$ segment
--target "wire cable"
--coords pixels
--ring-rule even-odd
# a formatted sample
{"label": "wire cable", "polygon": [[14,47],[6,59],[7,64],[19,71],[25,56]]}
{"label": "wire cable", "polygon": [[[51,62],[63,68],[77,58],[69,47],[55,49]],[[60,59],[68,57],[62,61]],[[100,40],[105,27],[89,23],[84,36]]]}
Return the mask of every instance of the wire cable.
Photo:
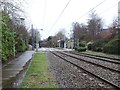
{"label": "wire cable", "polygon": [[90,10],[79,18],[80,19],[86,15],[87,14],[88,14],[96,8],[103,4],[106,0],[105,0],[101,2]]}
{"label": "wire cable", "polygon": [[44,27],[45,18],[46,10],[46,0],[45,0],[44,5],[43,17],[42,30]]}
{"label": "wire cable", "polygon": [[116,6],[118,3],[115,4],[109,8],[108,8],[105,10],[99,13],[99,15],[100,15],[107,12],[108,11]]}
{"label": "wire cable", "polygon": [[69,4],[71,0],[69,0],[65,6],[60,14],[53,25],[52,26],[50,30],[54,29],[53,28],[56,24],[62,15]]}
{"label": "wire cable", "polygon": [[[80,17],[81,18],[76,19],[76,21],[80,19],[85,16],[85,15],[90,13],[90,12],[98,7],[103,4],[106,0],[104,0],[98,4],[87,12]],[[69,27],[69,26],[70,25],[66,26]]]}

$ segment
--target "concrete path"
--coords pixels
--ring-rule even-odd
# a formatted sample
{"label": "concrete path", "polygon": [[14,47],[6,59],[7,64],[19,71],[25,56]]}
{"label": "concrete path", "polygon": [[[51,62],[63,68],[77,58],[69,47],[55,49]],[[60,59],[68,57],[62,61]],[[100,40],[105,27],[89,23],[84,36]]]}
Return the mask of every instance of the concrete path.
{"label": "concrete path", "polygon": [[27,62],[31,59],[34,53],[34,51],[27,51],[25,52],[20,56],[14,60],[12,61],[8,64],[2,68],[2,83],[4,83],[4,82],[9,80],[14,77],[18,74],[21,72],[19,71],[22,71]]}

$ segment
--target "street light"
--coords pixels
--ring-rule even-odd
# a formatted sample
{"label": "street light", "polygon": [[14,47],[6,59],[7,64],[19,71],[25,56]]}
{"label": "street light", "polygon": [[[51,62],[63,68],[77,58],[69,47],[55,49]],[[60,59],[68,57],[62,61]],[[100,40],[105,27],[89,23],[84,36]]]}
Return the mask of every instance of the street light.
{"label": "street light", "polygon": [[24,20],[26,19],[22,17],[19,19]]}
{"label": "street light", "polygon": [[26,19],[22,17],[18,18],[20,19],[20,25],[22,25],[24,20]]}
{"label": "street light", "polygon": [[[41,37],[42,37],[40,34],[40,39],[41,41]],[[43,29],[39,29],[42,31],[43,31]],[[39,45],[40,47],[40,43],[39,41]]]}
{"label": "street light", "polygon": [[35,33],[36,37],[36,52],[38,52],[38,43],[37,45],[38,41],[38,38],[37,38],[39,31],[37,34],[37,30]]}
{"label": "street light", "polygon": [[34,35],[33,24],[31,25],[32,35],[32,50],[34,50]]}

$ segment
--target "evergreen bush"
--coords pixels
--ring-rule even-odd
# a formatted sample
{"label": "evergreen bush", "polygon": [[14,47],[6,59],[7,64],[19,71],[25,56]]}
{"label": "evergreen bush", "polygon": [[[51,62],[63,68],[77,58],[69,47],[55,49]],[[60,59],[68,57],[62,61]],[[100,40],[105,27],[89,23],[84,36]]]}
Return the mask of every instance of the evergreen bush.
{"label": "evergreen bush", "polygon": [[90,50],[92,50],[92,44],[91,43],[87,45],[87,49]]}
{"label": "evergreen bush", "polygon": [[77,51],[82,52],[82,51],[86,51],[86,47],[77,47]]}
{"label": "evergreen bush", "polygon": [[103,48],[106,43],[106,42],[102,40],[97,40],[99,41],[95,41],[92,45],[91,43],[91,50],[99,52],[102,52],[103,50]]}
{"label": "evergreen bush", "polygon": [[2,28],[0,28],[0,31],[2,31],[2,46],[1,44],[2,48],[1,50],[2,50],[1,58],[2,56],[2,62],[6,62],[9,57],[13,57],[15,54],[16,53],[20,51],[25,51],[27,47],[27,45],[25,41],[25,38],[23,36],[24,33],[20,32],[20,30],[15,30],[17,29],[21,29],[19,28],[11,27],[14,26],[14,25],[8,14],[7,14],[3,12],[2,19]]}
{"label": "evergreen bush", "polygon": [[80,51],[78,52],[86,51],[86,49],[85,45],[86,47],[85,43],[81,42],[80,41],[79,46],[75,47],[75,50]]}
{"label": "evergreen bush", "polygon": [[110,41],[104,46],[103,50],[105,53],[114,54],[119,54],[120,56],[120,47],[119,42],[120,44],[120,39],[114,39]]}
{"label": "evergreen bush", "polygon": [[81,42],[79,45],[81,47],[85,47],[85,44]]}

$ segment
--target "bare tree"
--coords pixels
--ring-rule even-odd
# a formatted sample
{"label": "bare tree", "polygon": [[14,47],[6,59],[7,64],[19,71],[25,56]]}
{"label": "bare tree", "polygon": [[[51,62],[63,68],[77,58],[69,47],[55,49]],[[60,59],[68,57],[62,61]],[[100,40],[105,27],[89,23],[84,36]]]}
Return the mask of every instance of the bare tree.
{"label": "bare tree", "polygon": [[57,45],[57,41],[58,41],[56,36],[53,36],[52,39],[53,48],[54,47],[58,46]]}
{"label": "bare tree", "polygon": [[87,30],[87,26],[86,25],[82,23],[80,25],[78,22],[72,24],[73,26],[73,35],[74,43],[74,47],[80,45],[78,44],[82,41],[88,41],[88,37],[87,33],[88,35]]}
{"label": "bare tree", "polygon": [[80,31],[80,26],[78,22],[76,22],[72,24],[73,28],[73,37],[75,40],[79,39],[79,33],[80,35],[79,29]]}
{"label": "bare tree", "polygon": [[66,37],[65,33],[65,29],[62,29],[55,35],[58,40],[60,39],[64,40]]}
{"label": "bare tree", "polygon": [[108,27],[110,33],[110,37],[111,39],[118,34],[119,34],[118,31],[119,31],[118,28],[118,19],[116,18],[114,18],[111,25]]}
{"label": "bare tree", "polygon": [[14,24],[20,24],[20,19],[18,19],[22,16],[20,15],[24,16],[24,11],[22,10],[22,6],[25,1],[26,0],[0,0],[0,7],[3,12],[4,10],[4,13],[8,14],[10,17],[14,22]]}
{"label": "bare tree", "polygon": [[103,24],[101,18],[99,17],[98,16],[95,12],[92,12],[90,15],[90,20],[89,18],[87,24],[88,24],[89,38],[94,41],[100,38],[100,32],[103,27]]}
{"label": "bare tree", "polygon": [[111,25],[109,26],[112,28],[118,28],[118,18],[114,18]]}

